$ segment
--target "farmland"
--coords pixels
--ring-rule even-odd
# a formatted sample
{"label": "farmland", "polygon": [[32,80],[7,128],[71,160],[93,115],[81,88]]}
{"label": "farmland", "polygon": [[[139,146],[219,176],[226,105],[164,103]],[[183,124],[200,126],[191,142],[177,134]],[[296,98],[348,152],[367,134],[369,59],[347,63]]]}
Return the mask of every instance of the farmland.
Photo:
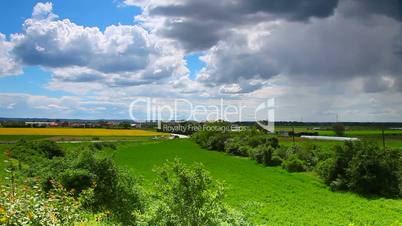
{"label": "farmland", "polygon": [[86,129],[80,128],[0,128],[0,136],[4,135],[7,136],[13,136],[11,135],[18,136],[160,136],[165,134],[152,131],[138,130],[111,129],[100,129],[84,128]]}
{"label": "farmland", "polygon": [[[36,142],[46,139],[52,140],[57,137],[83,139],[83,143],[67,143],[63,142],[59,144],[66,153],[74,153],[78,154],[88,146],[93,148],[95,144],[84,142],[93,140],[93,131],[102,139],[112,138],[115,148],[92,149],[98,158],[111,158],[119,168],[126,169],[133,178],[140,178],[141,184],[148,195],[155,193],[157,175],[154,170],[168,161],[179,159],[188,166],[200,162],[210,174],[213,179],[224,184],[225,192],[224,202],[232,208],[241,213],[251,224],[260,225],[385,225],[399,225],[402,221],[402,202],[397,198],[387,198],[379,196],[363,196],[347,191],[332,191],[318,175],[316,171],[298,172],[288,172],[280,166],[266,166],[259,164],[250,157],[233,156],[226,153],[208,150],[202,148],[190,139],[177,139],[173,140],[159,139],[153,140],[149,136],[163,135],[155,132],[131,130],[89,129],[60,129],[28,128],[24,130],[18,129],[7,129],[18,132],[0,136],[0,140],[8,140],[23,137]],[[344,142],[334,141],[310,140],[296,137],[294,143],[292,137],[277,137],[282,148],[291,148],[295,145],[302,146],[313,144],[319,147],[322,152],[328,152],[335,145],[342,145]],[[402,148],[400,136],[387,134],[387,146],[391,147]],[[362,132],[360,138],[366,140],[374,140],[381,144],[380,138],[376,136],[368,136],[371,132]],[[0,144],[0,152],[12,146],[12,144]],[[4,167],[4,155],[1,155],[0,167]],[[135,139],[129,139],[128,131]],[[3,170],[0,176],[5,177]]]}
{"label": "farmland", "polygon": [[317,225],[347,225],[351,223],[358,225],[387,225],[402,220],[402,204],[399,200],[385,199],[367,199],[351,193],[331,192],[313,173],[289,173],[278,167],[263,167],[246,158],[231,156],[222,153],[203,150],[189,140],[175,140],[171,141],[128,143],[121,143],[117,151],[110,151],[114,156],[114,160],[121,166],[128,168],[133,175],[142,175],[149,190],[156,176],[151,170],[168,160],[179,158],[186,163],[201,162],[214,178],[224,182],[227,187],[227,194],[226,201],[231,205],[242,210],[257,224],[280,225],[307,225],[313,223]]}

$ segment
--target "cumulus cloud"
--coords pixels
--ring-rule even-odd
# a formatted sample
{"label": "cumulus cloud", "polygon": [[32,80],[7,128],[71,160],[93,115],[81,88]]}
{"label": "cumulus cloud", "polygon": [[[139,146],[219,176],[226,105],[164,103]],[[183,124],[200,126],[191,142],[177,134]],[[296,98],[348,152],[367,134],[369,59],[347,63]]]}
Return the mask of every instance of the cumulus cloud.
{"label": "cumulus cloud", "polygon": [[[362,91],[373,92],[380,92],[387,89],[400,90],[402,49],[402,36],[400,19],[402,14],[399,0],[383,1],[335,0],[331,1],[262,1],[258,0],[244,1],[199,1],[193,0],[167,1],[147,0],[149,1],[125,0],[125,4],[141,6],[144,11],[137,19],[156,35],[174,40],[187,52],[201,51],[205,54],[202,58],[206,65],[197,76],[197,80],[210,87],[219,86],[222,93],[242,93],[251,92],[264,86],[264,81],[269,80],[279,75],[288,75],[300,85],[330,81],[334,82],[362,78]],[[387,77],[395,82],[381,82],[383,77]]]}
{"label": "cumulus cloud", "polygon": [[53,8],[53,4],[51,2],[47,2],[45,3],[39,2],[34,6],[32,14],[32,18],[41,19],[54,19],[58,16],[52,13]]}
{"label": "cumulus cloud", "polygon": [[[142,14],[135,16],[136,25],[110,25],[102,31],[98,28],[81,26],[67,19],[60,19],[53,12],[51,3],[39,3],[33,8],[32,18],[25,20],[22,33],[12,35],[8,38],[0,33],[0,75],[19,74],[22,66],[29,65],[39,66],[53,73],[51,81],[46,87],[53,90],[64,90],[77,95],[92,95],[100,101],[89,103],[79,99],[74,106],[67,102],[37,98],[47,103],[41,106],[29,101],[25,103],[37,110],[53,109],[68,112],[64,107],[95,112],[115,108],[117,112],[124,112],[124,106],[134,97],[179,97],[201,102],[214,101],[222,97],[233,102],[246,102],[257,106],[262,99],[273,96],[277,98],[278,113],[285,119],[300,120],[300,114],[311,120],[333,120],[333,116],[338,113],[345,115],[345,120],[358,119],[377,120],[382,118],[400,119],[401,111],[391,107],[400,104],[400,93],[402,89],[402,14],[399,0],[380,1],[370,0],[303,0],[299,1],[287,0],[224,0],[220,1],[204,0],[125,0],[125,5],[134,5],[142,8]],[[205,64],[193,80],[190,76],[184,57],[195,51]],[[4,111],[16,111],[25,104],[11,98],[6,103]],[[119,107],[108,103],[119,102]]]}
{"label": "cumulus cloud", "polygon": [[134,25],[113,25],[106,27],[103,32],[96,27],[85,27],[76,24],[67,19],[59,20],[52,12],[52,3],[38,3],[35,7],[31,18],[26,20],[23,26],[23,32],[19,34],[13,34],[11,40],[13,44],[12,53],[19,62],[24,65],[39,65],[55,73],[54,79],[67,82],[102,82],[106,85],[117,86],[127,86],[151,83],[168,78],[174,75],[188,72],[184,66],[183,55],[170,46],[163,40],[157,38],[140,26]]}
{"label": "cumulus cloud", "polygon": [[7,40],[5,35],[1,33],[0,34],[0,77],[2,76],[15,75],[22,73],[22,69],[20,65],[16,62],[11,53],[11,51],[14,45],[12,42],[8,41]]}

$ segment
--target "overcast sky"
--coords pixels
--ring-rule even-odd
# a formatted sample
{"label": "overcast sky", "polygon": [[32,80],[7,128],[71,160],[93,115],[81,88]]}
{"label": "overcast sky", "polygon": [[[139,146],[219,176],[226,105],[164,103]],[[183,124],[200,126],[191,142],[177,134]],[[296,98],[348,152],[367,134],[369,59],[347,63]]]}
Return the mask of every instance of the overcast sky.
{"label": "overcast sky", "polygon": [[[253,109],[267,99],[275,97],[275,120],[334,121],[337,114],[340,121],[402,121],[402,0],[298,0],[119,0],[72,0],[66,1],[2,0],[0,4],[0,117],[31,117],[107,119],[129,119],[129,102],[142,97],[151,97],[161,103],[171,103],[176,98],[184,98],[195,104],[219,104],[222,98],[226,104],[240,104],[249,107],[242,120],[253,120]],[[141,118],[144,114],[144,108],[139,107],[133,112]]]}

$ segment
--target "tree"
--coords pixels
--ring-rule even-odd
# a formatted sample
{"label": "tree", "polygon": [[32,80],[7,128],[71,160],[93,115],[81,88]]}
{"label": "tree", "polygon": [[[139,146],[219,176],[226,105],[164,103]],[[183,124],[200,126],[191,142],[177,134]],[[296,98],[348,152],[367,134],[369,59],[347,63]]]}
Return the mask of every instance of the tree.
{"label": "tree", "polygon": [[343,124],[339,123],[338,123],[334,125],[333,130],[337,136],[344,136],[345,134],[345,128]]}
{"label": "tree", "polygon": [[189,167],[183,164],[178,160],[172,163],[166,163],[164,166],[157,170],[158,178],[155,185],[155,195],[148,210],[145,211],[145,214],[137,214],[138,219],[142,219],[143,223],[150,225],[191,225],[195,226],[208,225],[245,225],[244,220],[227,207],[223,202],[224,194],[223,186],[219,183],[214,182],[201,165],[197,165]]}

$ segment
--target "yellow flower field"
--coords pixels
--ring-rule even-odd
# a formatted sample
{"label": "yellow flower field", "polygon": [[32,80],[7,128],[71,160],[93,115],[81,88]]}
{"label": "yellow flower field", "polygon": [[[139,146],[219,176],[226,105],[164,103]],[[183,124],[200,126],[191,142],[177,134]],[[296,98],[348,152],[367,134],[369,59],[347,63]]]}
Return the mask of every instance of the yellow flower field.
{"label": "yellow flower field", "polygon": [[162,136],[168,134],[163,133],[141,130],[106,129],[82,128],[0,128],[0,135],[48,135],[53,136],[51,135],[62,136]]}

